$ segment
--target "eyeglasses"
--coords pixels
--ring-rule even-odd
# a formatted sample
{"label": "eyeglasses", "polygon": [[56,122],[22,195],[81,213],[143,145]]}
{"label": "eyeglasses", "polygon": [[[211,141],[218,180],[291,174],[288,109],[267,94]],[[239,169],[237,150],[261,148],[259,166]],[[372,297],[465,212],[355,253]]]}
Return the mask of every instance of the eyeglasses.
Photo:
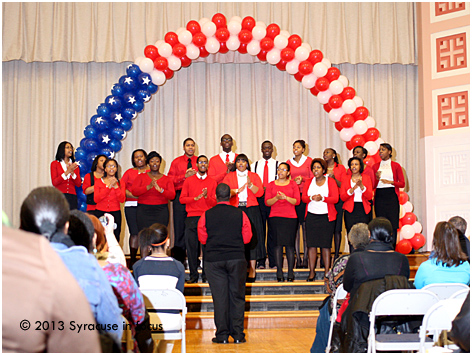
{"label": "eyeglasses", "polygon": [[289,170],[287,169],[278,168],[277,171],[282,171],[286,172]]}
{"label": "eyeglasses", "polygon": [[105,167],[110,168],[116,168],[116,165],[108,165]]}
{"label": "eyeglasses", "polygon": [[197,164],[204,165],[208,164],[208,162],[206,161],[200,161],[198,162],[197,163]]}
{"label": "eyeglasses", "polygon": [[223,142],[227,142],[232,141],[232,138],[223,138],[222,140]]}

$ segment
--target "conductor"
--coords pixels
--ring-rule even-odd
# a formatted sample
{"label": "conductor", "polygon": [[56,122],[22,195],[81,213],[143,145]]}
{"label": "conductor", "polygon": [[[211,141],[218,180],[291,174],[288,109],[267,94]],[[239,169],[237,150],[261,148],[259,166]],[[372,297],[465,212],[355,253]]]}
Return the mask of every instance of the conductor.
{"label": "conductor", "polygon": [[220,183],[216,189],[216,195],[217,205],[204,213],[198,223],[198,237],[200,242],[206,246],[203,258],[205,271],[212,295],[214,306],[214,319],[216,327],[216,332],[212,343],[227,344],[230,335],[236,344],[246,342],[244,330],[245,288],[247,265],[244,245],[250,242],[252,235],[251,227],[249,219],[243,211],[229,204],[230,194],[230,187],[224,183]]}

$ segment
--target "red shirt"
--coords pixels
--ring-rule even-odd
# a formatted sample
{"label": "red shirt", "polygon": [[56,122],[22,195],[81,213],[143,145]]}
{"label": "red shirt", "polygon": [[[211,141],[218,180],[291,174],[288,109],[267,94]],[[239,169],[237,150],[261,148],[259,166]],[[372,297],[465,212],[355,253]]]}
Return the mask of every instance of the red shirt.
{"label": "red shirt", "polygon": [[[276,185],[274,181],[269,184],[265,191],[265,199],[266,205],[268,200],[276,196],[278,191],[282,192],[288,197],[294,198],[297,200],[296,205],[299,205],[300,201],[300,195],[298,185],[292,180],[290,180],[288,185],[284,186]],[[271,211],[269,217],[278,217],[293,218],[297,218],[295,206],[288,202],[287,200],[282,199],[277,201],[271,206]]]}
{"label": "red shirt", "polygon": [[[348,191],[351,187],[351,183],[352,175],[346,175],[342,182],[340,194],[341,199],[344,200],[343,209],[351,213],[354,208],[354,193],[351,195],[348,194]],[[372,184],[370,180],[369,176],[362,174],[362,182],[366,189],[362,194],[362,201],[364,208],[365,213],[368,214],[371,209],[371,205],[369,201],[372,200],[373,195],[372,188]]]}
{"label": "red shirt", "polygon": [[75,186],[79,187],[81,184],[80,172],[80,168],[78,166],[74,171],[75,179],[71,173],[67,179],[64,169],[59,161],[56,160],[51,163],[50,168],[51,174],[51,178],[53,186],[63,193],[71,194],[76,196]]}
{"label": "red shirt", "polygon": [[[187,216],[190,217],[200,216],[207,210],[216,205],[216,189],[217,185],[215,181],[208,176],[203,180],[199,178],[198,173],[186,179],[183,185],[179,203],[186,205]],[[197,202],[193,199],[201,194],[205,186],[207,189],[207,198],[200,198]]]}
{"label": "red shirt", "polygon": [[[259,188],[255,195],[248,187],[247,190],[248,195],[247,200],[247,207],[255,206],[259,205],[256,197],[261,197],[264,193],[263,185],[261,180],[258,174],[248,171],[248,175],[252,183]],[[238,189],[238,182],[237,171],[227,174],[223,181],[225,183],[232,189]],[[233,206],[238,207],[239,203],[239,196],[235,194],[230,200],[230,204]]]}
{"label": "red shirt", "polygon": [[[173,180],[175,190],[182,190],[183,185],[185,180],[186,180],[185,176],[186,170],[187,172],[188,160],[189,158],[185,155],[178,157],[172,161],[168,174],[169,178]],[[197,170],[197,158],[195,155],[190,158],[193,169]]]}
{"label": "red shirt", "polygon": [[[372,168],[369,166],[365,164],[364,165],[364,170],[362,174],[361,174],[364,178],[364,176],[368,176],[369,177],[372,184],[372,188],[374,192],[375,188],[373,185],[376,180],[375,178],[375,174]],[[346,175],[347,174],[348,176],[352,176],[352,173],[350,169],[347,169]]]}
{"label": "red shirt", "polygon": [[[244,244],[248,244],[251,240],[252,236],[252,230],[250,221],[246,214],[247,213],[242,212],[243,216],[243,220],[242,233]],[[205,213],[203,213],[198,223],[198,239],[202,244],[206,244],[208,237],[206,225]],[[230,203],[226,201],[222,202],[217,203],[219,204],[224,204],[229,205]]]}
{"label": "red shirt", "polygon": [[300,176],[302,177],[302,181],[299,186],[298,184],[297,186],[299,187],[299,192],[302,193],[305,183],[305,181],[313,177],[313,174],[310,168],[311,162],[312,162],[312,158],[308,157],[307,158],[303,164],[299,167],[297,167],[292,163],[290,159],[286,161],[290,166],[290,174],[294,180],[294,178]]}
{"label": "red shirt", "polygon": [[[346,174],[346,168],[341,164],[335,162],[334,164],[333,173],[337,181],[338,180],[341,184]],[[340,187],[341,189],[340,185],[338,188],[338,192],[340,192]]]}
{"label": "red shirt", "polygon": [[139,174],[136,178],[130,191],[134,196],[138,196],[138,204],[157,205],[163,204],[167,204],[169,200],[174,199],[176,194],[175,192],[174,185],[171,179],[165,175],[163,175],[157,180],[157,184],[165,190],[161,193],[154,188],[147,190],[147,186],[151,183],[151,179],[147,173],[145,174]]}
{"label": "red shirt", "polygon": [[96,179],[94,187],[94,200],[97,204],[95,209],[108,212],[120,210],[120,203],[123,203],[125,200],[125,187],[123,183],[118,182],[119,188],[108,188],[102,179]]}
{"label": "red shirt", "polygon": [[[401,167],[400,164],[395,162],[391,161],[391,166],[393,174],[394,185],[395,191],[398,197],[399,198],[400,193],[399,188],[404,188],[405,186],[405,182],[403,172]],[[376,174],[379,169],[380,165],[380,161],[379,163],[374,164],[372,168],[374,172],[374,176]],[[374,188],[376,188],[377,187],[379,180],[375,177]]]}
{"label": "red shirt", "polygon": [[[325,198],[324,202],[327,203],[328,211],[328,217],[329,221],[333,221],[336,219],[337,213],[335,205],[339,200],[339,196],[338,189],[337,185],[334,179],[327,177],[328,181],[328,188],[329,190],[328,197]],[[311,183],[317,183],[314,177],[306,181],[302,195],[302,201],[307,204],[306,214],[308,210],[308,205],[311,201],[311,197],[307,194]]]}
{"label": "red shirt", "polygon": [[[89,173],[85,175],[84,180],[82,186],[83,191],[85,194],[85,190],[90,187],[92,186],[91,183],[90,173]],[[91,211],[96,210],[96,205],[91,205],[87,204],[87,211]],[[98,179],[94,177],[94,185]],[[95,189],[94,187],[94,191],[91,193],[94,193]]]}
{"label": "red shirt", "polygon": [[[227,167],[225,163],[222,159],[219,154],[212,157],[209,162],[209,166],[208,173],[209,177],[213,178],[217,183],[217,184],[221,183],[227,174]],[[237,156],[238,155],[235,155],[235,160]]]}
{"label": "red shirt", "polygon": [[[124,174],[121,180],[124,185],[125,183],[125,189],[131,192],[131,189],[135,180],[137,176],[145,173],[140,173],[138,169],[134,168],[129,168]],[[137,201],[139,200],[134,198],[128,197],[126,197],[126,201]],[[150,170],[148,169],[144,172],[149,172]]]}

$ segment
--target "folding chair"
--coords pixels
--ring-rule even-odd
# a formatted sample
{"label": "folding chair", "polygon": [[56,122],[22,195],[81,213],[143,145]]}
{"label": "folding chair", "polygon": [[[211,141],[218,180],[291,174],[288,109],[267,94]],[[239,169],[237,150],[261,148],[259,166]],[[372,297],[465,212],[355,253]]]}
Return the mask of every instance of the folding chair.
{"label": "folding chair", "polygon": [[346,298],[348,292],[344,290],[343,284],[340,284],[336,290],[333,303],[334,305],[330,319],[330,327],[328,341],[326,350],[326,354],[330,352],[331,341],[333,332],[333,328],[336,321],[337,315],[337,304],[338,300],[342,300]]}
{"label": "folding chair", "polygon": [[461,283],[436,283],[434,284],[429,284],[422,288],[424,290],[428,290],[434,293],[438,296],[440,300],[448,299],[451,295],[460,290],[465,290],[463,289],[469,290],[469,286],[466,285]]}
{"label": "folding chair", "polygon": [[414,315],[424,315],[430,307],[439,301],[438,296],[430,291],[411,289],[396,289],[387,291],[378,296],[374,302],[372,308],[369,318],[370,322],[368,341],[368,353],[374,353],[378,350],[383,351],[398,351],[405,350],[410,351],[419,350],[420,346],[420,340],[418,334],[375,334],[375,321],[377,316]]}
{"label": "folding chair", "polygon": [[466,299],[469,292],[468,288],[463,290],[460,290],[451,295],[448,299],[459,299],[463,301]]}
{"label": "folding chair", "polygon": [[426,343],[429,339],[426,335],[433,335],[432,343],[430,339],[430,345],[437,341],[442,330],[450,330],[452,327],[452,322],[461,309],[464,300],[456,299],[448,299],[446,300],[442,300],[433,305],[427,312],[424,317],[423,322],[421,326],[419,335],[420,339],[420,352],[424,354],[426,347]]}
{"label": "folding chair", "polygon": [[[181,352],[186,353],[185,339],[186,321],[187,308],[185,297],[178,289],[140,289],[144,297],[146,309],[149,311],[151,331],[153,340],[177,340],[181,339]],[[159,312],[169,310],[178,310],[183,314],[165,313]]]}

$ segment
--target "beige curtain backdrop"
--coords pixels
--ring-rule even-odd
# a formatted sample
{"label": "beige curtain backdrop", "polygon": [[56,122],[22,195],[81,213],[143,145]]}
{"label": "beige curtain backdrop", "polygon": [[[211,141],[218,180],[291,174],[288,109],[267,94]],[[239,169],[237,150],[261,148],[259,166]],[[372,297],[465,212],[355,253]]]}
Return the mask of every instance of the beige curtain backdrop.
{"label": "beige curtain backdrop", "polygon": [[[3,61],[16,60],[50,62],[56,61],[77,62],[121,62],[132,61],[143,54],[144,47],[164,38],[166,33],[185,26],[189,20],[198,20],[204,17],[211,19],[215,13],[222,12],[229,20],[234,16],[253,16],[256,21],[262,21],[266,24],[275,23],[291,34],[297,34],[314,48],[322,51],[333,63],[404,64],[415,64],[414,4],[410,2],[357,3],[353,2],[336,3],[308,2],[303,3],[289,2],[249,2],[233,3],[229,2],[181,3],[150,2],[142,3],[75,3],[71,2],[55,3],[20,3],[6,2],[2,4],[3,10]],[[225,61],[232,62],[240,54],[216,57],[219,62]],[[203,60],[213,61],[212,57]]]}

